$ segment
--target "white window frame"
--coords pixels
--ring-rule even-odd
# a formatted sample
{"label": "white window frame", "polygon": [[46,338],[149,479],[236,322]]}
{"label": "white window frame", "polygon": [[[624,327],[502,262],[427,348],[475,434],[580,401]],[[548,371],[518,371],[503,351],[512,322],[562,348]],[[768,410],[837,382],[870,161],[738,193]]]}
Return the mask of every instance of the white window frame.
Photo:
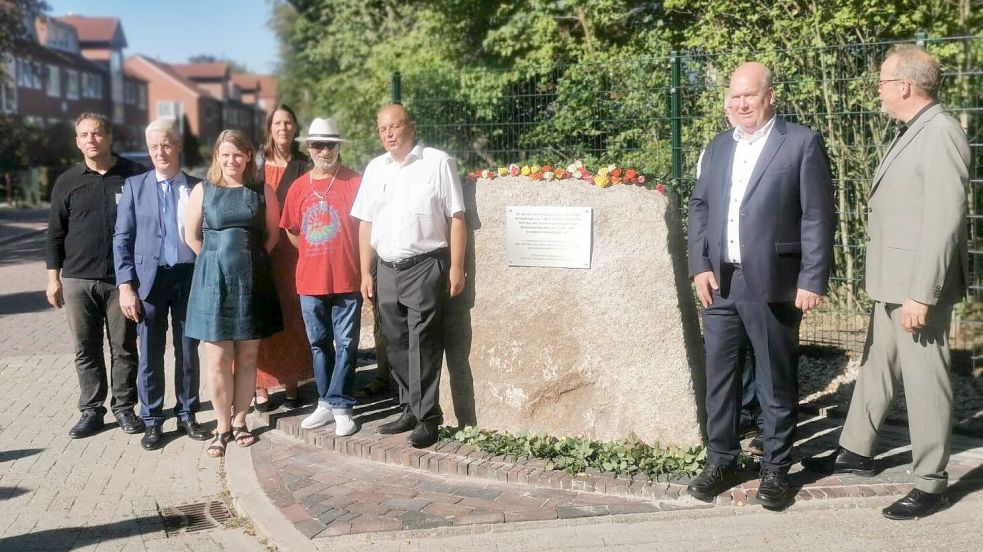
{"label": "white window frame", "polygon": [[79,73],[77,70],[70,69],[66,69],[66,98],[70,100],[79,100],[81,88],[80,84]]}
{"label": "white window frame", "polygon": [[61,77],[60,79],[61,69],[59,66],[52,64],[47,65],[48,70],[47,95],[50,97],[60,98],[62,94],[61,91]]}

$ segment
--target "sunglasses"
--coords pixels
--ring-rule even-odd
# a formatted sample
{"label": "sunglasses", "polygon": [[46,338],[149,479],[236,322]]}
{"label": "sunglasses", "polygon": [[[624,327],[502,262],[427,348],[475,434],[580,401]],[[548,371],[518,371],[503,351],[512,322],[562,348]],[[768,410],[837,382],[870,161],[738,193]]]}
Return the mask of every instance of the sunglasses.
{"label": "sunglasses", "polygon": [[308,149],[313,150],[331,150],[336,149],[340,144],[336,142],[309,142],[308,145]]}

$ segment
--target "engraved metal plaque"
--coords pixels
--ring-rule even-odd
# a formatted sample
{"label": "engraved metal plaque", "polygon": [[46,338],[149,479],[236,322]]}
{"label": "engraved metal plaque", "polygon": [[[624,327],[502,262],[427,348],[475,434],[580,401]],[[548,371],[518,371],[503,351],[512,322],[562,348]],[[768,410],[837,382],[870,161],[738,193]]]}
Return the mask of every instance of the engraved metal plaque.
{"label": "engraved metal plaque", "polygon": [[582,207],[536,206],[508,206],[506,220],[506,258],[508,266],[532,266],[589,269],[591,261],[592,233],[592,208]]}

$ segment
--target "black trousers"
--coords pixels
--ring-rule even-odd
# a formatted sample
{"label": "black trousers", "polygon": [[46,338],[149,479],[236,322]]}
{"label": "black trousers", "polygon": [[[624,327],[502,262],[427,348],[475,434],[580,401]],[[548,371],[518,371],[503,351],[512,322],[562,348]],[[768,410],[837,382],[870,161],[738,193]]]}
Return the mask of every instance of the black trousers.
{"label": "black trousers", "polygon": [[443,254],[435,254],[404,270],[398,270],[379,263],[377,269],[377,302],[380,312],[386,350],[392,374],[398,385],[400,402],[419,420],[441,420],[442,414],[439,404],[439,380],[444,352],[443,333],[444,310],[448,297],[448,276],[449,260],[445,250]]}
{"label": "black trousers", "polygon": [[755,353],[754,369],[758,399],[762,410],[760,427],[764,446],[763,466],[766,470],[787,469],[792,463],[791,453],[797,419],[798,393],[798,334],[802,313],[791,303],[766,303],[755,297],[747,288],[742,271],[738,268],[724,270],[720,288],[724,295],[714,291],[712,304],[703,311],[703,318],[706,355],[707,391],[706,401],[709,460],[715,464],[732,465],[741,450],[738,435],[739,412],[742,394],[742,377],[741,370],[745,344],[749,341]]}
{"label": "black trousers", "polygon": [[[127,410],[132,410],[137,401],[137,337],[136,324],[123,316],[119,303],[119,292],[113,282],[102,280],[63,278],[63,289],[65,309],[75,348],[75,364],[80,387],[80,395],[78,406],[80,411],[94,411],[101,415],[107,412],[104,403],[111,388],[111,408],[114,414]],[[103,345],[104,335],[108,336],[111,364],[111,373],[108,384]]]}

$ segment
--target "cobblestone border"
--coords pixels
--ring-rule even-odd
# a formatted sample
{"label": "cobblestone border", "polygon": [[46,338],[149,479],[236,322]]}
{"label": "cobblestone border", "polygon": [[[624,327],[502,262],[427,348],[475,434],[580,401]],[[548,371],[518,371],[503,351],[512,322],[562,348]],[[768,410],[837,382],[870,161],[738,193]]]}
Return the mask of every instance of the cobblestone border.
{"label": "cobblestone border", "polygon": [[[454,442],[440,442],[426,449],[416,449],[407,444],[405,435],[382,436],[374,433],[374,423],[350,437],[336,437],[330,428],[307,430],[300,427],[301,416],[280,415],[272,417],[271,428],[315,447],[388,465],[422,470],[436,475],[528,485],[544,488],[589,492],[654,501],[673,500],[688,496],[686,490],[687,478],[652,479],[646,475],[630,477],[601,473],[569,474],[565,472],[546,470],[546,460],[494,456],[466,444]],[[795,496],[795,501],[805,501],[852,497],[901,496],[910,491],[912,485],[888,474],[880,474],[873,478],[860,478],[856,476],[828,476],[804,483]],[[713,504],[719,506],[757,505],[756,493],[759,481],[755,475],[748,473],[748,480],[717,497]],[[269,415],[256,412],[254,416],[268,425],[271,420]]]}

